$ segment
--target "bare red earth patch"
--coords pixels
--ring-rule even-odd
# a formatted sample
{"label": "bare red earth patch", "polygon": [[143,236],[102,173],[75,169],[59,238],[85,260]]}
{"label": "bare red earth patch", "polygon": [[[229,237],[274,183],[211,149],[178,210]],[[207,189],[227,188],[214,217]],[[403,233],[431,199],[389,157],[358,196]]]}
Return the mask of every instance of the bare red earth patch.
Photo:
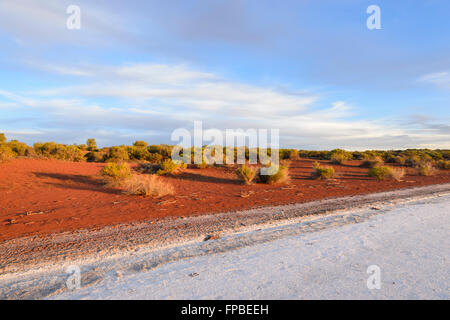
{"label": "bare red earth patch", "polygon": [[104,188],[98,172],[105,165],[100,163],[79,163],[51,160],[16,159],[10,162],[0,164],[0,241],[31,235],[46,234],[90,228],[95,228],[136,221],[150,221],[166,217],[188,216],[232,211],[264,206],[306,202],[320,199],[370,193],[433,184],[450,183],[450,171],[439,171],[433,176],[417,176],[414,169],[407,169],[407,173],[401,182],[391,181],[378,181],[367,176],[367,169],[358,167],[360,161],[350,161],[343,165],[333,165],[338,176],[335,180],[312,180],[310,177],[313,161],[304,159],[292,161],[290,165],[291,184],[287,185],[268,185],[258,183],[250,186],[241,184],[232,168],[220,167],[201,169],[188,169],[174,177],[163,177],[174,185],[176,191],[174,195],[156,199],[124,195],[120,190]]}

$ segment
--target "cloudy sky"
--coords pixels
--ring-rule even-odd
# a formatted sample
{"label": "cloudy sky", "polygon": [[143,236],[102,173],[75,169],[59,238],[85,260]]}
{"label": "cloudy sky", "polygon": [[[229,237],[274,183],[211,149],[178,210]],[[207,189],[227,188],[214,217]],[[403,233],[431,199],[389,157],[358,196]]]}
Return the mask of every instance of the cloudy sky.
{"label": "cloudy sky", "polygon": [[[63,143],[84,143],[87,138],[94,137],[101,146],[129,144],[136,140],[145,140],[151,143],[170,143],[171,132],[177,128],[192,129],[194,120],[203,120],[203,127],[223,129],[280,128],[280,146],[307,149],[345,148],[349,149],[432,148],[450,148],[450,2],[446,0],[403,1],[361,0],[248,1],[230,0],[179,1],[47,0],[1,0],[0,5],[0,132],[5,132],[8,138],[33,143],[39,141],[55,141]],[[368,30],[366,8],[373,3],[381,8],[381,30]],[[81,30],[69,30],[66,25],[68,5],[78,5],[81,11]]]}

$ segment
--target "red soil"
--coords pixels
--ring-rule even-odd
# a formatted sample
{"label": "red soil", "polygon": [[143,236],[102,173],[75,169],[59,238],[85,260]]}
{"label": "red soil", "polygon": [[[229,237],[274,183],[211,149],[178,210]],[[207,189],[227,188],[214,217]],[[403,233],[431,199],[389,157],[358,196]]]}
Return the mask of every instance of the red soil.
{"label": "red soil", "polygon": [[104,226],[136,221],[150,221],[165,217],[188,216],[245,209],[263,206],[305,202],[326,198],[369,193],[418,186],[450,182],[450,171],[439,171],[435,176],[427,177],[417,176],[414,169],[407,169],[407,173],[402,182],[390,181],[378,181],[367,176],[367,169],[358,167],[359,161],[350,161],[343,165],[333,165],[339,177],[328,181],[312,180],[310,176],[313,160],[293,160],[290,165],[291,184],[282,186],[259,184],[247,186],[240,183],[232,168],[187,169],[177,176],[163,178],[175,185],[176,195],[156,199],[125,195],[119,190],[105,188],[97,174],[104,164],[94,163],[77,163],[54,160],[17,159],[7,163],[0,164],[0,241],[31,235],[46,234],[88,228],[99,228]]}

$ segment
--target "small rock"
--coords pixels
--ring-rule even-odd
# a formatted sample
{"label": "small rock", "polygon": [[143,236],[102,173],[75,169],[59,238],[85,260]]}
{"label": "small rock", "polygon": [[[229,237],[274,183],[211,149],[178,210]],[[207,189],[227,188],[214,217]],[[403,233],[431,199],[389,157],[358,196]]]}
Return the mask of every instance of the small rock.
{"label": "small rock", "polygon": [[214,240],[214,239],[218,239],[220,237],[217,235],[206,235],[203,241]]}

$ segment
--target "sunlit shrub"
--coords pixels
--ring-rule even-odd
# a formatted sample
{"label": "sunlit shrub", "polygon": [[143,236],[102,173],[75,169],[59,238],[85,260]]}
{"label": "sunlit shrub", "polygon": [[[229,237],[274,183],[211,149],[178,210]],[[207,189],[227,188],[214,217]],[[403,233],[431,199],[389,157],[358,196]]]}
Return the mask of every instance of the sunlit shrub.
{"label": "sunlit shrub", "polygon": [[174,194],[174,188],[171,184],[161,179],[164,179],[155,175],[133,175],[131,178],[126,180],[123,184],[124,192],[130,195],[139,195],[155,197],[160,197],[168,195]]}
{"label": "sunlit shrub", "polygon": [[15,156],[15,154],[9,146],[5,143],[1,143],[0,146],[0,162],[4,162],[13,159]]}
{"label": "sunlit shrub", "polygon": [[435,169],[432,163],[433,162],[420,162],[416,167],[416,169],[419,175],[424,176],[430,176],[434,174],[435,173]]}
{"label": "sunlit shrub", "polygon": [[124,185],[125,181],[131,178],[131,171],[129,166],[125,163],[118,163],[110,162],[101,169],[100,173],[103,178],[108,185],[115,187]]}
{"label": "sunlit shrub", "polygon": [[159,166],[159,168],[156,173],[158,175],[174,174],[178,172],[180,170],[186,168],[186,164],[182,163],[177,163],[173,161],[170,159],[165,159]]}
{"label": "sunlit shrub", "polygon": [[343,162],[352,158],[352,155],[344,150],[338,149],[336,149],[332,151],[330,159],[332,163],[338,164],[342,164]]}
{"label": "sunlit shrub", "polygon": [[119,162],[128,161],[129,159],[128,151],[127,151],[126,147],[122,146],[115,146],[110,148],[108,153],[105,158],[107,162]]}
{"label": "sunlit shrub", "polygon": [[450,160],[441,160],[437,162],[437,166],[439,169],[446,170],[450,170]]}
{"label": "sunlit shrub", "polygon": [[362,162],[360,166],[366,168],[371,168],[383,165],[384,163],[384,162],[381,157],[377,156],[372,158],[366,159]]}
{"label": "sunlit shrub", "polygon": [[405,172],[403,168],[395,168],[387,166],[378,166],[380,167],[376,167],[369,169],[368,175],[371,177],[376,177],[378,180],[393,179],[397,181],[401,181],[402,177],[404,176]]}
{"label": "sunlit shrub", "polygon": [[106,154],[104,152],[98,151],[93,151],[86,153],[85,158],[90,162],[104,162]]}
{"label": "sunlit shrub", "polygon": [[241,165],[235,172],[239,179],[241,179],[244,183],[248,185],[252,184],[255,177],[257,173],[257,168],[249,166],[243,165]]}
{"label": "sunlit shrub", "polygon": [[333,167],[329,166],[321,166],[320,163],[316,162],[313,165],[313,170],[311,174],[311,177],[315,179],[324,179],[324,180],[328,179],[332,179],[335,175],[335,171]]}
{"label": "sunlit shrub", "polygon": [[87,150],[90,151],[95,151],[97,150],[97,146],[96,141],[94,138],[89,138],[89,140],[88,138],[86,142]]}
{"label": "sunlit shrub", "polygon": [[259,175],[260,180],[264,183],[271,184],[281,184],[289,182],[290,179],[289,174],[289,170],[287,166],[279,164],[278,169],[277,171],[275,166],[271,166],[275,172],[276,169],[276,172],[270,175],[262,175],[260,170]]}

